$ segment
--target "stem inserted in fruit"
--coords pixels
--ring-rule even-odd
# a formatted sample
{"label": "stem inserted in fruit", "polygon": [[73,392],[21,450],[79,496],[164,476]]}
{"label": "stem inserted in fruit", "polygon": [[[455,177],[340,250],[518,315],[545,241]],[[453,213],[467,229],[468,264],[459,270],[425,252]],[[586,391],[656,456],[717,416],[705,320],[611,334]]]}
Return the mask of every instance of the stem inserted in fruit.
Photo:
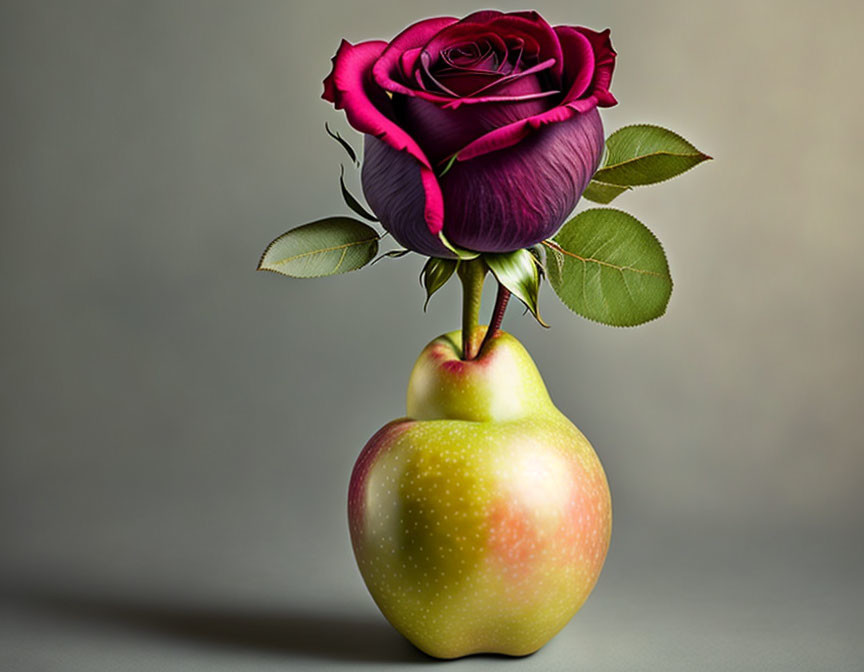
{"label": "stem inserted in fruit", "polygon": [[499,283],[498,288],[495,305],[489,327],[477,353],[481,353],[486,346],[496,335],[500,329],[506,308],[510,299],[511,293],[503,284]]}
{"label": "stem inserted in fruit", "polygon": [[476,331],[479,321],[479,313],[482,296],[483,286],[487,268],[482,258],[469,261],[463,261],[459,263],[458,274],[463,286],[462,337],[463,350],[462,355],[463,360],[473,360],[479,351],[479,344]]}

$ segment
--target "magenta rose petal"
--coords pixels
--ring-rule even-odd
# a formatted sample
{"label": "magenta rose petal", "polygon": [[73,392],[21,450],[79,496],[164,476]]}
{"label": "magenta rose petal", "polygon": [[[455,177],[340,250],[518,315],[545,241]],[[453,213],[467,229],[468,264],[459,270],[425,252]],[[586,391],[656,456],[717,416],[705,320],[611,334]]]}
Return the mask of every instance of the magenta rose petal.
{"label": "magenta rose petal", "polygon": [[506,35],[510,34],[531,37],[539,46],[538,59],[543,60],[550,57],[556,59],[557,63],[554,74],[560,81],[563,71],[561,47],[553,28],[535,11],[519,11],[506,14],[496,10],[481,10],[463,18],[459,23],[482,25],[485,29]]}
{"label": "magenta rose petal", "polygon": [[396,149],[405,149],[422,163],[429,166],[428,159],[414,140],[389,117],[382,109],[387,109],[389,102],[382,92],[369,86],[367,74],[370,67],[386,47],[386,43],[381,41],[371,41],[352,45],[344,40],[333,59],[333,70],[324,82],[324,92],[322,97],[334,104],[337,109],[344,109],[351,125],[360,132],[386,138]]}
{"label": "magenta rose petal", "polygon": [[486,39],[498,42],[503,45],[502,37],[489,30],[486,25],[467,22],[463,20],[451,25],[437,33],[424,47],[425,52],[437,58],[441,54],[445,53],[448,48],[462,44]]}
{"label": "magenta rose petal", "polygon": [[334,103],[337,109],[344,109],[351,125],[357,130],[377,138],[396,150],[402,150],[418,166],[421,183],[425,193],[423,219],[430,235],[435,236],[443,229],[444,206],[440,188],[428,159],[418,144],[383,111],[389,108],[390,102],[386,95],[375,87],[369,75],[372,65],[386,47],[386,43],[378,41],[361,43],[355,46],[344,40],[333,60],[333,70],[324,83],[324,98]]}
{"label": "magenta rose petal", "polygon": [[617,104],[617,100],[609,91],[615,63],[616,53],[612,47],[610,37],[610,29],[601,32],[597,32],[587,28],[580,27],[575,29],[589,40],[595,55],[595,71],[591,86],[592,92],[601,107],[609,107]]}
{"label": "magenta rose petal", "polygon": [[412,77],[412,74],[415,70],[415,66],[422,52],[422,47],[411,49],[405,51],[399,56],[399,60],[403,78],[407,81]]}
{"label": "magenta rose petal", "polygon": [[457,22],[457,19],[449,17],[437,17],[418,22],[407,28],[389,43],[372,68],[372,75],[375,81],[382,89],[405,95],[412,95],[412,90],[393,78],[399,76],[399,70],[401,55],[407,50],[422,47],[435,35],[443,29]]}
{"label": "magenta rose petal", "polygon": [[[512,96],[505,100],[491,98],[489,104],[471,105],[468,99],[449,99],[441,104],[435,104],[419,97],[407,98],[403,101],[403,125],[424,149],[431,160],[437,163],[458,152],[463,148],[474,143],[476,137],[485,138],[488,133],[505,128],[538,114],[550,106],[549,96],[537,91],[533,91],[529,88],[523,92],[514,91]],[[530,80],[522,80],[520,86],[530,86]],[[452,110],[451,105],[458,108]]]}
{"label": "magenta rose petal", "polygon": [[443,107],[446,109],[456,109],[464,105],[470,105],[495,103],[521,102],[534,100],[542,98],[549,98],[558,95],[560,92],[556,90],[550,91],[540,91],[521,94],[503,95],[492,95],[474,98],[458,99],[446,103]]}
{"label": "magenta rose petal", "polygon": [[553,58],[557,61],[552,71],[555,78],[560,82],[563,74],[563,56],[561,46],[554,29],[537,13],[533,12],[517,12],[501,16],[488,23],[489,27],[503,32],[512,31],[516,34],[526,34],[536,39],[540,47],[539,59],[544,60],[548,58]]}
{"label": "magenta rose petal", "polygon": [[546,68],[541,67],[525,76],[504,75],[498,79],[503,81],[500,87],[493,87],[487,96],[454,98],[446,97],[430,100],[427,92],[416,92],[416,96],[403,98],[399,104],[404,127],[417,141],[433,162],[439,162],[491,131],[547,111],[554,104],[553,98],[560,94],[556,89],[544,90],[538,77]]}
{"label": "magenta rose petal", "polygon": [[567,103],[579,98],[587,91],[594,77],[595,69],[595,54],[591,43],[587,37],[575,28],[567,26],[558,26],[554,28],[560,40],[564,57],[564,78],[567,88],[567,92],[562,102]]}
{"label": "magenta rose petal", "polygon": [[422,71],[418,70],[418,81],[423,84],[423,75],[437,88],[445,93],[454,97],[458,97],[458,94],[449,89],[448,87],[439,81],[431,71],[429,65],[430,57],[427,51],[423,51],[420,56],[420,60]]}
{"label": "magenta rose petal", "polygon": [[[497,128],[485,134],[458,150],[458,162],[467,161],[485,154],[510,147],[518,143],[529,135],[532,131],[547,125],[567,120],[574,116],[575,110],[565,106],[559,106],[537,115],[525,118]],[[586,110],[594,107],[596,103],[592,101]]]}
{"label": "magenta rose petal", "polygon": [[[520,142],[534,130],[569,119],[575,114],[584,114],[597,106],[608,107],[617,104],[616,100],[608,90],[611,81],[616,55],[609,38],[609,31],[596,32],[586,28],[573,28],[559,25],[554,30],[561,40],[562,51],[568,64],[565,74],[565,84],[569,85],[569,90],[559,106],[527,118],[499,127],[476,139],[458,151],[458,161],[469,160],[490,152],[506,148]],[[590,58],[590,68],[580,67]],[[587,53],[586,46],[590,47],[591,55]],[[579,63],[572,62],[578,58]]]}
{"label": "magenta rose petal", "polygon": [[466,16],[460,20],[460,23],[470,23],[485,24],[497,18],[505,15],[504,12],[497,10],[479,10]]}
{"label": "magenta rose petal", "polygon": [[[515,80],[524,78],[528,76],[533,75],[548,69],[554,66],[554,59],[548,59],[543,62],[519,72],[515,72],[498,78],[482,87],[470,93],[467,97],[473,99],[480,94],[490,89],[498,88],[511,83]],[[556,91],[543,93],[558,93]]]}

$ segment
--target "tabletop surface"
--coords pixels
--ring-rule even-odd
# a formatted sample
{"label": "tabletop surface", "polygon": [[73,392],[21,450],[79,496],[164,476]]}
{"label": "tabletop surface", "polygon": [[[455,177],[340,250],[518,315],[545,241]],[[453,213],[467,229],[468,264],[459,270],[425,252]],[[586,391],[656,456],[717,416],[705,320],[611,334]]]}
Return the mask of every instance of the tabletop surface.
{"label": "tabletop surface", "polygon": [[[362,585],[346,543],[334,539],[344,552],[320,558],[300,553],[293,564],[278,554],[203,571],[182,576],[177,567],[117,572],[97,576],[83,567],[56,569],[51,578],[23,569],[5,587],[0,603],[0,669],[18,672],[131,672],[157,670],[303,670],[404,669],[436,662],[412,647],[380,615]],[[827,560],[818,540],[800,536],[772,541],[773,554],[758,550],[757,540],[718,531],[713,547],[689,545],[686,535],[660,541],[625,528],[614,542],[603,576],[585,606],[556,638],[534,655],[521,659],[477,655],[448,664],[457,669],[585,670],[593,672],[645,670],[668,672],[702,670],[768,671],[861,670],[864,660],[861,621],[864,588],[860,579],[860,548],[851,547],[843,560]]]}

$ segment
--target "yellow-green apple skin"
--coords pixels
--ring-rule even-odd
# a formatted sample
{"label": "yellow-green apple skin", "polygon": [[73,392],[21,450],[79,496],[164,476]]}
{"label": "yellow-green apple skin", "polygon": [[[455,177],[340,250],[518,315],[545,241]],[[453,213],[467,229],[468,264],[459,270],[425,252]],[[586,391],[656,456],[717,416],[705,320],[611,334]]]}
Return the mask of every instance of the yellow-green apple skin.
{"label": "yellow-green apple skin", "polygon": [[587,438],[553,405],[538,370],[524,347],[512,336],[500,331],[475,360],[461,361],[461,334],[454,332],[435,339],[423,350],[412,372],[407,392],[407,417],[389,423],[370,439],[356,462],[349,487],[349,527],[358,567],[373,598],[389,622],[423,652],[439,658],[454,658],[477,653],[497,653],[515,656],[531,654],[550,640],[577,612],[598,580],[612,533],[610,493],[602,466]]}

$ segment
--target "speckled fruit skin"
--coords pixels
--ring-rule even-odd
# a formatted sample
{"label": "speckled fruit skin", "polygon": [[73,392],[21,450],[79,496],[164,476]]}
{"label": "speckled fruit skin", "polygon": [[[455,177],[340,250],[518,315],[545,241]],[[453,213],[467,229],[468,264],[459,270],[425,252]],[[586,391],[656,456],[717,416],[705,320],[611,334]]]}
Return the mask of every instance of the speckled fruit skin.
{"label": "speckled fruit skin", "polygon": [[453,658],[481,652],[521,656],[534,652],[551,639],[580,608],[598,579],[608,548],[611,530],[611,501],[604,471],[589,441],[553,404],[538,371],[524,347],[512,336],[500,331],[475,361],[460,361],[461,335],[457,331],[437,338],[423,350],[412,372],[407,393],[407,417],[389,423],[371,438],[356,461],[349,488],[349,526],[358,567],[374,600],[390,623],[422,651],[439,658]]}

